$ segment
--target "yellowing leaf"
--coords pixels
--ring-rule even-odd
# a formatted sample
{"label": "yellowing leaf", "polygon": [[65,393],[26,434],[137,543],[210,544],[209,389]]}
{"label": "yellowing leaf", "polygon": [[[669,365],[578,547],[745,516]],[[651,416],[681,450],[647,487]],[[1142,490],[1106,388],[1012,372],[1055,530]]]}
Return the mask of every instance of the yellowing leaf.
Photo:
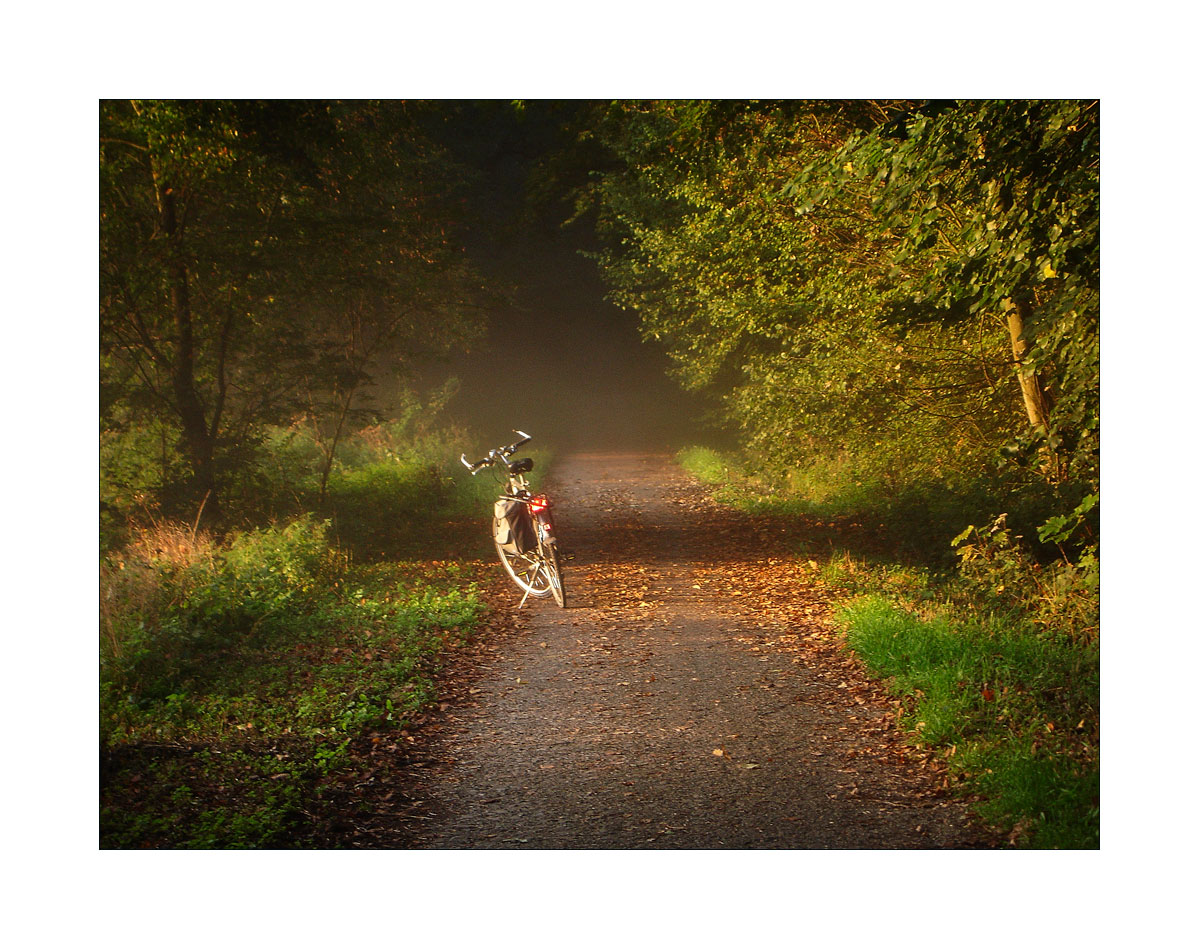
{"label": "yellowing leaf", "polygon": [[1056,277],[1056,273],[1054,269],[1048,261],[1043,268],[1043,273],[1044,277],[1048,278],[1052,278]]}

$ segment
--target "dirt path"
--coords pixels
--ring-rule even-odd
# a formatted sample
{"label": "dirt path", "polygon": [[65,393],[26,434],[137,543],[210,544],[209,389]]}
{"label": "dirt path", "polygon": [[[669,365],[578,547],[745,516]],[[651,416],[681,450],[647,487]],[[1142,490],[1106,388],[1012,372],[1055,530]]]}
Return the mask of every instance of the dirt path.
{"label": "dirt path", "polygon": [[819,591],[806,580],[805,569],[770,541],[771,528],[715,504],[664,456],[573,455],[559,462],[553,482],[561,538],[574,557],[567,566],[569,610],[539,601],[521,611],[519,628],[489,659],[428,735],[407,821],[386,830],[393,846],[433,848],[706,848],[968,848],[989,846],[958,804],[940,790],[941,775],[931,763],[903,750],[886,701],[836,647]]}

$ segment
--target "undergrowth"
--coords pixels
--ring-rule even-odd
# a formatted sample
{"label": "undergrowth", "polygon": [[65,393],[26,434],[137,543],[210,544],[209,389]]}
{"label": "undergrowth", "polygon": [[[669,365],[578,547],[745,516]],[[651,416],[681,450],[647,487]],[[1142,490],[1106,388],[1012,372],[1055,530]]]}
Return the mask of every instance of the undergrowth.
{"label": "undergrowth", "polygon": [[145,471],[130,481],[137,493],[102,485],[111,501],[109,530],[102,532],[100,629],[101,848],[282,848],[328,846],[346,803],[340,789],[360,771],[375,743],[399,743],[407,727],[436,697],[436,678],[449,651],[472,636],[486,608],[476,585],[490,565],[478,559],[491,551],[480,519],[493,500],[495,483],[468,475],[456,455],[473,444],[460,433],[427,435],[384,424],[347,437],[321,494],[321,453],[303,428],[269,432],[257,468],[244,474],[225,511],[242,526],[218,534],[164,514],[147,500]]}
{"label": "undergrowth", "polygon": [[966,483],[887,485],[868,483],[826,464],[771,480],[749,474],[740,462],[703,447],[680,452],[681,465],[712,486],[715,497],[748,512],[766,512],[792,521],[797,554],[821,562],[823,580],[841,601],[838,616],[849,645],[901,701],[901,724],[911,732],[913,743],[939,751],[961,790],[971,796],[981,817],[1006,833],[1015,845],[1037,848],[1095,848],[1099,846],[1099,563],[1095,545],[1079,546],[1072,557],[1047,556],[1047,546],[1085,523],[1095,510],[1095,497],[1082,498],[1073,515],[1041,522],[1049,508],[1045,498],[1018,499],[1017,516],[985,514],[996,499],[989,486]]}
{"label": "undergrowth", "polygon": [[238,535],[222,545],[198,535],[190,545],[181,542],[179,526],[148,531],[102,572],[101,743],[106,768],[100,839],[104,847],[287,847],[312,839],[322,781],[347,764],[350,745],[377,730],[398,730],[434,696],[434,679],[444,651],[469,635],[484,608],[474,586],[457,565],[354,564],[328,542],[326,524],[303,520]]}

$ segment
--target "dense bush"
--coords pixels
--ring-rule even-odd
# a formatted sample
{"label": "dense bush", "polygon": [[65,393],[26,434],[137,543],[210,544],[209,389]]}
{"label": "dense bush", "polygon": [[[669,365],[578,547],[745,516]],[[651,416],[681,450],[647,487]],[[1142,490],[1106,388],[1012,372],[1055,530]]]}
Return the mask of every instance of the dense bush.
{"label": "dense bush", "polygon": [[483,610],[470,567],[441,559],[460,539],[446,535],[461,510],[477,516],[479,493],[494,486],[472,479],[453,459],[467,441],[457,433],[418,433],[401,425],[375,425],[346,437],[322,500],[319,481],[324,455],[302,426],[265,432],[253,465],[229,481],[224,515],[245,525],[216,532],[165,518],[150,477],[141,500],[120,510],[120,529],[101,539],[101,754],[104,763],[101,832],[105,847],[280,847],[310,840],[323,785],[353,767],[352,744],[378,729],[397,731],[436,696],[434,678],[446,649],[468,636]]}

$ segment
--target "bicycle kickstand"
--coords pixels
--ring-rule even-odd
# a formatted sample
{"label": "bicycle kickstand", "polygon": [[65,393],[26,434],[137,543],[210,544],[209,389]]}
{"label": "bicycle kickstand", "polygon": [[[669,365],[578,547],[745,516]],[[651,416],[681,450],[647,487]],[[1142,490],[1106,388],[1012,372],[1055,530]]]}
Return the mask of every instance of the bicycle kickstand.
{"label": "bicycle kickstand", "polygon": [[[538,576],[541,572],[541,565],[539,564],[530,579],[531,586],[536,581]],[[527,589],[518,606],[518,609],[521,609],[530,595],[531,591]]]}

